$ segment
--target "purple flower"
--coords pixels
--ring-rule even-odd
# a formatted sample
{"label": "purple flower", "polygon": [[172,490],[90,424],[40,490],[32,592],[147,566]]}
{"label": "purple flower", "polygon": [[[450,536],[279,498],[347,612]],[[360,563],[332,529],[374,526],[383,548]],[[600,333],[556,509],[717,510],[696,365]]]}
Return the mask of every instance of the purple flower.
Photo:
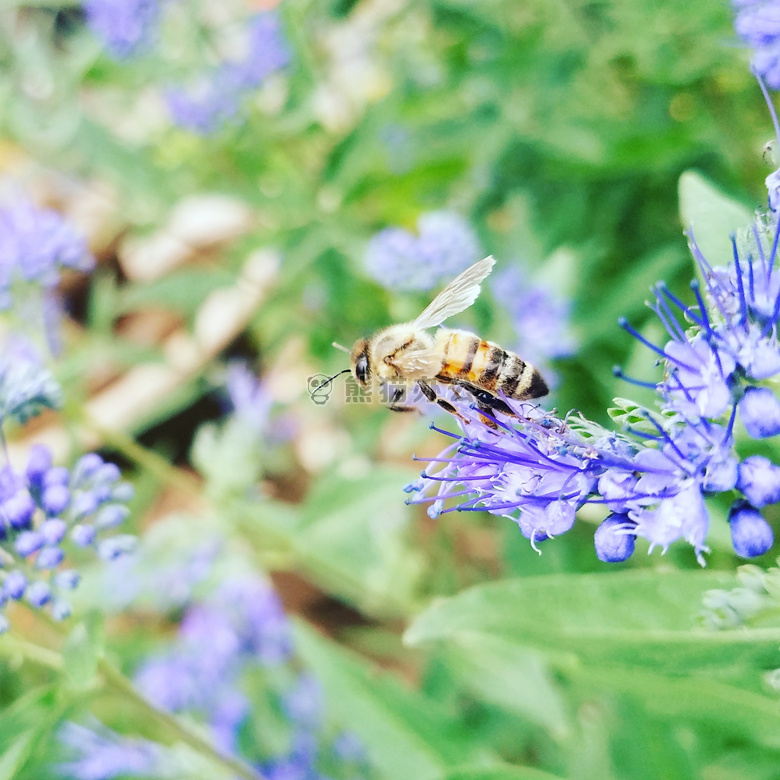
{"label": "purple flower", "polygon": [[16,600],[20,599],[23,595],[27,587],[28,583],[27,579],[23,573],[17,570],[12,570],[6,575],[3,581],[3,594],[8,598]]}
{"label": "purple flower", "polygon": [[51,453],[40,444],[31,448],[26,470],[17,472],[7,465],[0,471],[0,545],[7,557],[27,566],[26,572],[35,572],[35,579],[29,582],[24,574],[11,566],[0,570],[0,580],[4,597],[20,599],[25,593],[29,604],[36,607],[47,605],[55,618],[62,619],[69,614],[70,608],[62,593],[71,590],[78,584],[78,573],[71,569],[59,569],[74,547],[87,547],[97,542],[97,552],[101,558],[113,558],[130,550],[136,538],[126,535],[102,538],[103,530],[116,524],[99,522],[104,515],[114,519],[127,516],[127,508],[114,503],[108,503],[108,498],[95,502],[90,513],[84,514],[82,497],[91,494],[108,480],[114,482],[120,474],[113,464],[106,464],[95,454],[91,459],[100,461],[101,467],[75,481],[67,468],[53,466]]}
{"label": "purple flower", "polygon": [[322,716],[323,708],[323,696],[321,688],[316,678],[309,674],[302,674],[296,684],[283,698],[282,702],[283,708],[289,720],[294,723],[307,729],[312,729],[318,726]]}
{"label": "purple flower", "polygon": [[765,553],[770,549],[773,543],[773,533],[770,526],[757,510],[745,501],[737,500],[732,506],[729,512],[729,521],[733,546],[737,554],[746,558],[756,557]]}
{"label": "purple flower", "polygon": [[16,537],[14,547],[16,552],[22,557],[27,557],[38,551],[44,545],[44,540],[41,534],[35,531],[24,531]]}
{"label": "purple flower", "polygon": [[33,607],[40,608],[44,606],[50,602],[52,597],[52,590],[48,583],[39,580],[30,584],[26,591],[25,595],[27,600]]}
{"label": "purple flower", "polygon": [[[60,214],[48,209],[40,209],[20,197],[15,203],[0,208],[0,310],[7,310],[16,301],[16,315],[26,332],[34,330],[46,337],[50,352],[57,354],[59,341],[59,302],[55,288],[59,282],[61,269],[66,268],[90,272],[94,266],[94,259],[89,252],[85,238],[76,232]],[[31,348],[24,347],[28,354],[20,357],[22,366],[39,364],[41,360],[31,353]],[[6,362],[11,363],[10,356],[4,355]]]}
{"label": "purple flower", "polygon": [[751,62],[753,70],[765,79],[766,83],[774,89],[780,88],[780,8],[775,0],[732,0],[737,13],[735,20],[735,29],[738,35],[754,50]]}
{"label": "purple flower", "polygon": [[60,214],[52,210],[38,208],[28,201],[20,199],[12,205],[0,209],[0,286],[4,291],[6,308],[10,303],[9,287],[15,277],[49,288],[56,286],[59,281],[59,272],[63,267],[81,271],[91,271],[94,266],[94,259],[89,252],[85,238],[76,232]]}
{"label": "purple flower", "polygon": [[476,261],[481,253],[475,233],[465,220],[454,212],[438,211],[421,215],[417,223],[418,235],[414,235],[400,228],[387,228],[379,232],[369,241],[365,260],[368,273],[378,282],[389,289],[398,291],[419,290],[429,290],[442,281],[448,281]]}
{"label": "purple flower", "polygon": [[603,504],[613,513],[596,535],[597,553],[602,560],[623,560],[633,551],[633,537],[641,536],[664,551],[679,538],[691,543],[701,564],[709,522],[705,496],[738,489],[754,508],[780,501],[780,468],[763,456],[751,456],[740,463],[734,447],[733,427],[738,409],[748,432],[757,438],[777,433],[780,406],[771,389],[754,385],[780,371],[776,327],[780,305],[780,271],[774,269],[777,239],[768,250],[757,227],[750,235],[754,248],[744,262],[734,242],[733,262],[728,268],[711,268],[691,238],[691,248],[705,278],[705,296],[692,284],[696,305],[686,305],[661,284],[656,287],[653,308],[670,337],[663,347],[652,344],[623,320],[621,325],[652,351],[663,363],[663,379],[658,384],[628,380],[656,389],[660,414],[635,408],[630,414],[644,421],[619,436],[573,415],[563,422],[529,404],[514,406],[515,418],[488,424],[463,401],[452,401],[467,422],[455,444],[434,461],[439,471],[425,470],[422,481],[408,488],[418,496],[413,500],[430,502],[429,514],[435,518],[453,498],[457,509],[482,509],[512,518],[533,545],[571,528],[578,508],[587,503]]}
{"label": "purple flower", "polygon": [[[700,561],[709,522],[702,495],[717,480],[733,488],[737,468],[729,468],[730,434],[715,426],[703,431],[681,422],[667,430],[653,418],[657,434],[634,440],[612,434],[597,425],[571,417],[568,424],[527,404],[513,406],[518,418],[491,428],[476,417],[464,402],[455,402],[462,414],[472,416],[454,450],[446,451],[424,472],[422,482],[411,486],[412,502],[431,500],[440,512],[448,499],[457,499],[455,509],[484,509],[513,519],[533,545],[570,529],[577,510],[585,503],[606,504],[615,514],[626,516],[624,531],[647,539],[664,550],[678,538],[690,542]],[[616,534],[616,520],[607,524],[597,539],[597,550],[606,557],[618,542],[607,537]],[[632,546],[625,541],[627,555]]]}
{"label": "purple flower", "polygon": [[354,763],[364,763],[366,760],[366,749],[362,739],[353,732],[349,731],[344,731],[339,733],[333,743],[333,752],[339,760]]}
{"label": "purple flower", "polygon": [[183,128],[207,136],[241,115],[244,98],[252,91],[256,89],[273,73],[283,68],[289,63],[290,55],[277,14],[270,12],[255,14],[248,21],[246,34],[247,40],[247,53],[243,58],[224,62],[212,70],[201,74],[199,78],[187,88],[178,87],[167,89],[165,96],[169,111],[175,124]]}
{"label": "purple flower", "polygon": [[771,389],[764,387],[748,387],[738,405],[739,415],[749,435],[754,438],[765,438],[780,434],[780,404]]}
{"label": "purple flower", "polygon": [[88,24],[97,37],[101,39],[111,55],[119,60],[130,57],[149,44],[157,25],[161,9],[161,0],[85,0],[84,7]]}
{"label": "purple flower", "polygon": [[635,525],[626,514],[613,514],[604,520],[596,531],[594,538],[594,543],[597,555],[600,560],[606,562],[621,562],[626,560],[633,554],[635,545]]}
{"label": "purple flower", "polygon": [[747,458],[740,464],[737,485],[738,489],[743,492],[748,501],[755,507],[760,507],[780,501],[780,468],[764,456],[755,455]]}
{"label": "purple flower", "polygon": [[[176,646],[168,654],[148,660],[139,671],[137,679],[140,688],[160,706],[171,711],[198,710],[211,711],[227,692],[233,689],[246,664],[278,663],[289,656],[291,644],[287,619],[274,592],[264,581],[254,578],[243,578],[227,581],[203,603],[191,607],[185,615]],[[282,635],[284,643],[279,647]]]}
{"label": "purple flower", "polygon": [[6,340],[2,348],[2,356],[0,360],[0,419],[11,418],[23,423],[45,409],[56,409],[61,405],[62,397],[61,388],[32,345],[23,338],[17,336]]}
{"label": "purple flower", "polygon": [[[492,288],[496,300],[504,306],[511,316],[518,341],[516,351],[538,368],[545,367],[550,360],[570,356],[576,351],[577,343],[570,329],[571,302],[558,294],[555,290],[529,281],[523,271],[516,265],[508,268],[496,276]],[[545,368],[544,375],[549,376],[550,370]]]}
{"label": "purple flower", "polygon": [[163,764],[163,749],[158,745],[147,740],[129,739],[111,731],[101,724],[95,722],[90,728],[69,721],[59,730],[58,739],[74,757],[69,761],[59,764],[56,769],[63,775],[80,780],[108,780],[129,776],[142,777],[159,775]]}
{"label": "purple flower", "polygon": [[249,369],[244,363],[232,362],[228,367],[226,384],[230,400],[237,418],[260,434],[265,433],[268,425],[272,399],[267,389]]}
{"label": "purple flower", "polygon": [[292,652],[292,640],[289,623],[280,601],[273,589],[259,581],[247,578],[228,581],[217,593],[216,598],[222,610],[231,617],[241,640],[242,647],[264,664],[271,665],[280,663],[288,659]]}
{"label": "purple flower", "polygon": [[[266,778],[325,778],[316,767],[321,751],[324,709],[321,689],[312,676],[279,663],[290,660],[291,646],[287,621],[272,587],[264,579],[249,575],[227,580],[205,598],[186,609],[177,637],[161,652],[148,657],[139,668],[134,682],[146,697],[157,706],[199,722],[205,734],[219,751],[256,766]],[[176,753],[153,743],[123,738],[95,722],[87,727],[68,723],[59,738],[73,756],[58,769],[78,779],[126,776],[184,776]],[[354,778],[356,765],[368,769],[360,743],[354,738],[337,741],[327,753],[331,768],[335,768],[334,758],[345,763],[344,772],[337,777]],[[252,720],[260,713],[266,716],[270,708],[283,714],[288,724],[287,747],[281,752],[265,744],[266,725]],[[271,744],[278,745],[280,734],[276,723]],[[258,735],[260,742],[257,746],[246,735]],[[269,641],[278,648],[269,657]]]}

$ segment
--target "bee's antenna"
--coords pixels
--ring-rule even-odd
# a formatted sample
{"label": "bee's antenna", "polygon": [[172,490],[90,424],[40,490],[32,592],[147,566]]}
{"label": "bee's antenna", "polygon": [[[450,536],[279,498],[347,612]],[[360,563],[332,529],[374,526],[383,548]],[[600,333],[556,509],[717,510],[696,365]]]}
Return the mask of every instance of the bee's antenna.
{"label": "bee's antenna", "polygon": [[332,344],[332,346],[348,354],[350,354],[350,350],[342,345],[334,341]]}
{"label": "bee's antenna", "polygon": [[338,372],[324,381],[311,391],[311,397],[313,398],[322,390],[327,386],[333,382],[337,377],[345,373],[350,373],[352,369],[348,368]]}

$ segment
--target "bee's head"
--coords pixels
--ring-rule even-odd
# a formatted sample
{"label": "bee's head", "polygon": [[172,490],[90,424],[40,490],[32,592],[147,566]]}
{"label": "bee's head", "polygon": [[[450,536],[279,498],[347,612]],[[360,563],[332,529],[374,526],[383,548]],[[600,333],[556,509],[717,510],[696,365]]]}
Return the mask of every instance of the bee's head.
{"label": "bee's head", "polygon": [[368,339],[359,339],[353,346],[350,355],[351,366],[352,372],[357,382],[364,388],[368,388],[370,382],[371,370],[368,351],[369,343]]}

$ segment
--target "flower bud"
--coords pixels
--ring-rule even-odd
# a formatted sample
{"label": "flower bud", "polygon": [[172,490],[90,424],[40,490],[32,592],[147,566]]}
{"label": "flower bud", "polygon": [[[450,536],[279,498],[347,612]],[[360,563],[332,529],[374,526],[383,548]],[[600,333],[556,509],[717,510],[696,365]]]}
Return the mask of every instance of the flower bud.
{"label": "flower bud", "polygon": [[58,547],[44,547],[38,554],[35,561],[35,567],[40,570],[47,570],[56,568],[61,563],[64,558],[64,551]]}
{"label": "flower bud", "polygon": [[67,530],[67,526],[65,522],[58,518],[51,518],[42,523],[39,529],[38,529],[47,545],[55,545],[60,543],[65,536]]}
{"label": "flower bud", "polygon": [[3,593],[9,598],[17,600],[22,597],[27,587],[27,579],[21,571],[15,570],[8,573],[3,583]]}
{"label": "flower bud", "polygon": [[56,515],[61,513],[68,506],[70,499],[70,492],[66,485],[62,484],[52,484],[44,489],[41,502],[47,513],[51,515]]}
{"label": "flower bud", "polygon": [[764,387],[748,387],[738,405],[740,417],[749,435],[753,438],[766,438],[780,433],[780,404],[771,389]]}
{"label": "flower bud", "polygon": [[41,487],[45,475],[50,468],[52,463],[52,455],[48,448],[40,444],[36,444],[31,447],[30,453],[26,470],[26,476],[31,486],[36,487]]}
{"label": "flower bud", "polygon": [[43,546],[44,542],[43,536],[39,533],[35,531],[22,531],[14,542],[14,548],[21,557],[26,557],[36,552]]}
{"label": "flower bud", "polygon": [[26,490],[21,490],[3,502],[0,511],[13,529],[22,529],[29,528],[36,507],[32,498]]}
{"label": "flower bud", "polygon": [[736,553],[742,557],[749,558],[764,554],[770,549],[773,543],[773,533],[771,527],[758,511],[747,502],[743,500],[736,500],[732,506],[728,515],[733,546]]}
{"label": "flower bud", "polygon": [[601,523],[594,536],[594,541],[597,557],[602,561],[610,563],[626,561],[633,553],[635,546],[635,537],[631,530],[635,525],[626,514],[611,514]]}
{"label": "flower bud", "polygon": [[51,599],[52,594],[50,586],[46,582],[40,581],[36,581],[30,585],[27,590],[26,597],[29,603],[35,607],[41,607],[47,604]]}

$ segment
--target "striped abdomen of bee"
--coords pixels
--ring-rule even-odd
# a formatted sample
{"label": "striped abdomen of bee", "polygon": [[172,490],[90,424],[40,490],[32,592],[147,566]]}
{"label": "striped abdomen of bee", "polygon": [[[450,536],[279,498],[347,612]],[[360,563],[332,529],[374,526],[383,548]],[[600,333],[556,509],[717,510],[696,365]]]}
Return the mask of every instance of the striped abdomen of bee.
{"label": "striped abdomen of bee", "polygon": [[500,393],[509,399],[526,400],[546,395],[549,390],[539,371],[532,365],[523,361],[519,356],[466,331],[440,329],[436,334],[436,353],[442,356],[442,365],[436,379],[445,383],[466,382],[496,395]]}

